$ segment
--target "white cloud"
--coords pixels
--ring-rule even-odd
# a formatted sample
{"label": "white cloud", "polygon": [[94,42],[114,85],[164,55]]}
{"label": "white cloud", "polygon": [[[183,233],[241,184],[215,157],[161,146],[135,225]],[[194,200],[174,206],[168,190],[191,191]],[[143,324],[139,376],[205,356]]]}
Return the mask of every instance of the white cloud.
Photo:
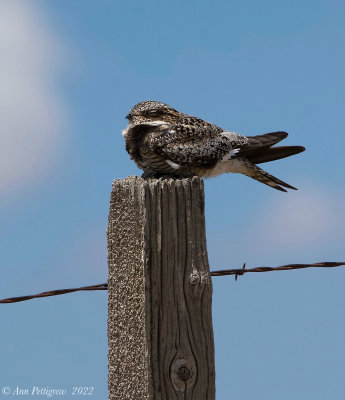
{"label": "white cloud", "polygon": [[63,53],[61,45],[50,28],[46,25],[44,17],[36,7],[34,2],[18,0],[0,0],[0,78],[1,82],[0,97],[0,188],[1,198],[13,194],[26,185],[36,183],[49,173],[56,162],[62,137],[62,131],[65,120],[64,110],[56,88],[63,63]]}
{"label": "white cloud", "polygon": [[265,252],[272,253],[276,253],[283,250],[300,251],[308,251],[325,248],[331,243],[335,245],[343,246],[343,229],[345,217],[345,211],[343,205],[344,194],[338,193],[329,194],[326,190],[311,188],[306,185],[300,184],[301,190],[297,192],[290,192],[279,199],[275,199],[273,204],[265,204],[264,208],[260,214],[255,220],[255,225],[249,228],[245,227],[246,231],[250,233],[246,237],[246,243],[257,251],[261,249]]}
{"label": "white cloud", "polygon": [[247,216],[243,215],[240,221],[236,219],[233,224],[229,223],[225,229],[209,231],[208,242],[211,269],[235,268],[246,262],[248,268],[261,265],[272,266],[294,263],[325,261],[340,261],[344,259],[344,228],[345,224],[344,191],[329,184],[328,190],[321,186],[311,187],[308,183],[301,181],[297,185],[300,190],[287,193],[273,193],[260,203],[254,202]]}

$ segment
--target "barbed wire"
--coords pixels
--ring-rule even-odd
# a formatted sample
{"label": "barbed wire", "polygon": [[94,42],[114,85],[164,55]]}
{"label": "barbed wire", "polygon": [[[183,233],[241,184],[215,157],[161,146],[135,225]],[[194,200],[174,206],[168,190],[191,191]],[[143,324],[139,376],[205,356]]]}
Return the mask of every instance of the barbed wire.
{"label": "barbed wire", "polygon": [[242,269],[217,270],[211,272],[211,276],[218,276],[235,275],[235,281],[240,276],[246,273],[255,272],[261,272],[278,271],[299,269],[310,268],[332,268],[341,266],[345,266],[345,262],[319,262],[321,263],[307,264],[292,264],[276,267],[259,267],[248,269],[246,269],[246,265],[244,262]]}
{"label": "barbed wire", "polygon": [[[260,272],[279,271],[299,269],[310,268],[332,268],[341,266],[345,266],[345,262],[319,262],[321,263],[307,264],[291,264],[282,266],[274,267],[265,267],[265,266],[246,269],[246,264],[244,263],[242,268],[235,269],[219,270],[211,271],[211,276],[222,276],[235,275],[235,280],[237,280],[238,276],[244,275],[245,273],[256,272]],[[19,302],[43,297],[47,297],[65,294],[79,291],[83,291],[108,290],[108,284],[106,283],[101,284],[79,287],[80,288],[63,289],[48,291],[33,295],[22,296],[2,299],[0,301],[2,304]]]}

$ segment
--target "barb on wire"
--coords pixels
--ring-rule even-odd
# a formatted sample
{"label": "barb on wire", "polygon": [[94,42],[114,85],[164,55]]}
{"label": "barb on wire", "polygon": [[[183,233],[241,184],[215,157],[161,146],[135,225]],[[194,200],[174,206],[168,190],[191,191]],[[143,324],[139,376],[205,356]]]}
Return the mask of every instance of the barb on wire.
{"label": "barb on wire", "polygon": [[[246,269],[246,264],[244,263],[242,268],[237,269],[219,270],[211,271],[211,276],[220,276],[235,275],[235,280],[237,280],[238,276],[251,272],[262,272],[277,271],[298,269],[311,268],[331,268],[335,267],[344,266],[345,262],[319,262],[321,263],[307,264],[292,264],[276,267],[259,267],[248,269]],[[38,294],[16,297],[8,298],[0,300],[0,303],[14,303],[37,298],[46,297],[65,294],[80,291],[103,290],[108,290],[108,284],[106,283],[100,284],[87,286],[76,288],[55,290],[43,292]]]}

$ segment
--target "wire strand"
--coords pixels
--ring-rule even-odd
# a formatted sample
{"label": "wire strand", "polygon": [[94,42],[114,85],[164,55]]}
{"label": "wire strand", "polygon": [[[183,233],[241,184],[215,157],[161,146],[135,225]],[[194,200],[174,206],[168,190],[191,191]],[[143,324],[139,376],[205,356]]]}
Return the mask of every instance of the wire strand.
{"label": "wire strand", "polygon": [[[237,280],[238,276],[244,275],[245,273],[256,272],[260,272],[279,271],[299,269],[310,268],[332,268],[341,266],[345,266],[345,262],[319,262],[321,263],[307,264],[291,264],[282,266],[274,267],[265,267],[265,266],[248,269],[246,269],[246,264],[243,264],[242,268],[235,269],[219,270],[211,271],[211,276],[222,276],[235,275],[235,280]],[[108,283],[103,283],[101,284],[93,285],[76,288],[54,290],[48,291],[33,295],[22,296],[2,299],[0,303],[4,304],[13,303],[29,300],[37,298],[47,297],[65,294],[80,291],[85,291],[108,290]]]}
{"label": "wire strand", "polygon": [[24,301],[29,300],[36,298],[46,297],[59,295],[80,291],[105,290],[107,290],[108,285],[106,284],[108,283],[102,283],[104,284],[99,284],[95,285],[87,286],[76,288],[67,289],[63,289],[48,291],[33,295],[22,296],[9,298],[4,299],[0,300],[0,303],[12,303]]}

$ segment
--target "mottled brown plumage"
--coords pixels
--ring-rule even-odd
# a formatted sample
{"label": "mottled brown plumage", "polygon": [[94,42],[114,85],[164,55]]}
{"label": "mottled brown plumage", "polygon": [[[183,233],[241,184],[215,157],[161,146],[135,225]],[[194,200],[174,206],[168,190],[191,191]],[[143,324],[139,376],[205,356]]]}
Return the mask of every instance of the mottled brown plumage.
{"label": "mottled brown plumage", "polygon": [[126,117],[129,121],[129,125],[123,132],[125,137],[126,149],[139,168],[143,169],[147,175],[152,175],[156,176],[167,175],[182,177],[198,176],[205,177],[215,176],[228,172],[241,173],[281,191],[286,191],[283,187],[293,189],[295,188],[264,171],[255,164],[271,161],[299,153],[305,150],[303,146],[273,146],[288,136],[287,132],[275,132],[249,137],[233,132],[229,132],[213,124],[198,118],[179,112],[166,104],[154,101],[145,101],[135,105]]}

